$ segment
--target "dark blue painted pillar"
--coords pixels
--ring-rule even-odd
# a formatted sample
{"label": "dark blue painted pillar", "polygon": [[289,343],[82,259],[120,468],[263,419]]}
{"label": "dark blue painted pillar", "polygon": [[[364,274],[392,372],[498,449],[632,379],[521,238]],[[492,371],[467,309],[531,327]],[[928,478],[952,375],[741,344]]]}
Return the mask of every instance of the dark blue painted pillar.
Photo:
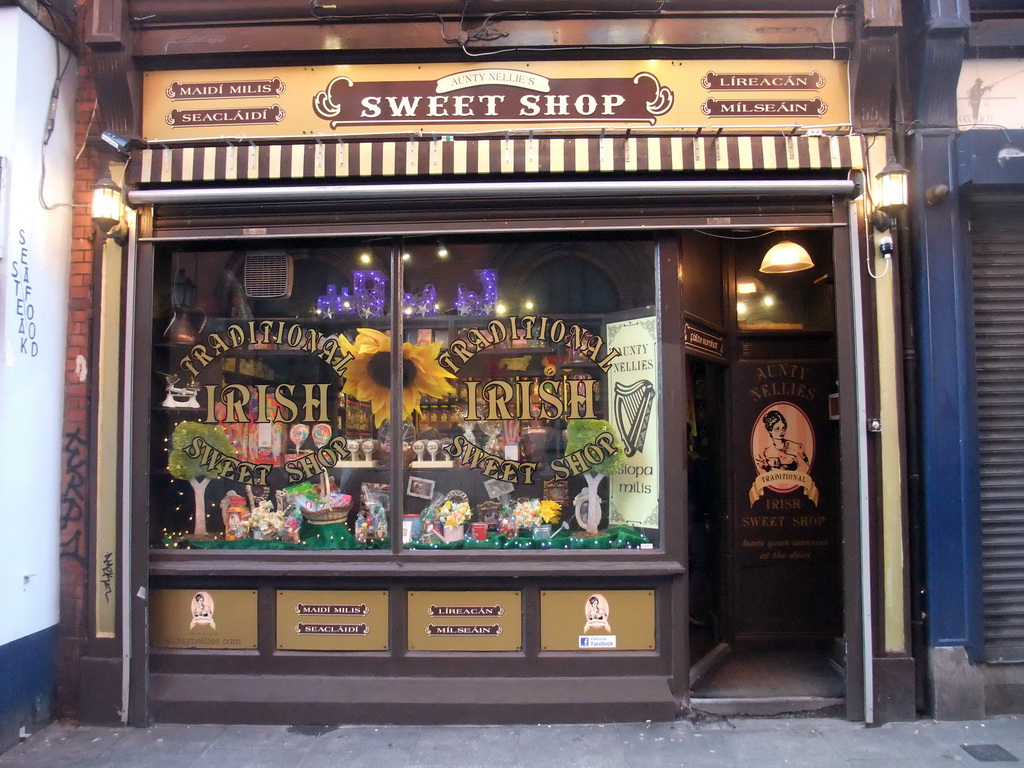
{"label": "dark blue painted pillar", "polygon": [[[981,561],[974,338],[970,259],[958,190],[955,130],[936,127],[912,131],[909,138],[910,166],[914,175],[911,209],[919,378],[919,420],[921,431],[921,492],[926,564],[925,605],[929,646],[964,646],[973,659],[981,650]],[[926,189],[945,183],[951,191],[945,199],[930,206],[925,199]]]}
{"label": "dark blue painted pillar", "polygon": [[[973,315],[969,251],[959,190],[956,149],[957,120],[956,91],[970,20],[969,0],[913,0],[903,6],[911,21],[913,58],[908,93],[913,103],[913,119],[907,132],[908,165],[912,173],[910,206],[915,320],[918,361],[920,489],[918,514],[924,533],[924,617],[929,647],[962,646],[975,659],[981,647],[981,563]],[[928,188],[945,184],[951,192],[943,199],[925,200]]]}

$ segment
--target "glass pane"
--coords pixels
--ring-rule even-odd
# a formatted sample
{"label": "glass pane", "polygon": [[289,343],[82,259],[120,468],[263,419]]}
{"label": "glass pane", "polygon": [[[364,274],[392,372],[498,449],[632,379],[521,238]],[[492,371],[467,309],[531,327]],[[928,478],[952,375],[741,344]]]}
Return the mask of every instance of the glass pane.
{"label": "glass pane", "polygon": [[721,252],[723,241],[699,232],[683,231],[680,235],[681,261],[678,272],[682,295],[682,303],[687,315],[717,326],[725,325],[725,317],[722,284],[723,265],[725,261]]}
{"label": "glass pane", "polygon": [[497,240],[465,237],[404,242],[404,315],[406,359],[415,361],[417,385],[405,391],[416,404],[408,427],[408,479],[405,485],[403,536],[406,548],[535,550],[553,548],[595,549],[655,546],[660,540],[660,438],[658,434],[658,365],[654,245],[648,240],[609,236],[520,237]]}
{"label": "glass pane", "polygon": [[[311,246],[285,242],[255,248],[248,244],[214,250],[181,246],[158,251],[155,264],[153,354],[151,537],[154,545],[241,549],[363,549],[389,546],[387,476],[391,444],[381,427],[388,415],[391,376],[388,297],[390,245],[355,242]],[[356,387],[350,373],[357,348],[362,350],[364,376]],[[360,529],[354,523],[361,510],[373,523]]]}
{"label": "glass pane", "polygon": [[[765,237],[737,241],[736,262],[736,312],[738,328],[742,330],[786,331],[828,331],[833,329],[833,283],[831,249],[831,232],[826,231],[775,232]],[[814,266],[798,271],[772,274],[759,271],[766,250],[781,240],[787,240],[801,245],[810,256]]]}

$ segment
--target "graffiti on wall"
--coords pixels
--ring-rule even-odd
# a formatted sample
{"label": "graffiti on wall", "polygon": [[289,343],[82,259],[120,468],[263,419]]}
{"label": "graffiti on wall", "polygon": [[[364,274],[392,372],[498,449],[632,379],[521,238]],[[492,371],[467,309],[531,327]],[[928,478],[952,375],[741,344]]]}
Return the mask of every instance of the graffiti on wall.
{"label": "graffiti on wall", "polygon": [[84,527],[87,507],[88,480],[87,471],[88,459],[86,442],[78,426],[73,431],[65,433],[63,450],[64,458],[60,521],[61,541],[61,556],[70,558],[84,567],[86,563],[87,551]]}

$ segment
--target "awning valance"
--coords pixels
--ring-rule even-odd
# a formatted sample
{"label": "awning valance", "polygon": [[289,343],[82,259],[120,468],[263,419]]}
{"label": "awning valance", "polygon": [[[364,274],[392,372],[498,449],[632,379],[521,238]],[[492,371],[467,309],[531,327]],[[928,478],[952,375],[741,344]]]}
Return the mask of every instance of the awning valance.
{"label": "awning valance", "polygon": [[218,146],[151,147],[141,150],[129,165],[129,182],[134,185],[186,184],[196,182],[242,182],[246,181],[415,178],[517,174],[650,173],[666,172],[839,170],[864,167],[864,138],[859,135],[810,136],[796,135],[618,136],[601,137],[417,138],[412,139],[302,142],[270,144],[226,144]]}

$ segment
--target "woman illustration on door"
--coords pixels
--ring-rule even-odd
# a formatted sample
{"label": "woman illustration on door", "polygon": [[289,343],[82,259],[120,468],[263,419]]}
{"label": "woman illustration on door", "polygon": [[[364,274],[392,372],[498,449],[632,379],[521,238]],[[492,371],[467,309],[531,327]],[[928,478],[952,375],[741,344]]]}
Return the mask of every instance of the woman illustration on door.
{"label": "woman illustration on door", "polygon": [[781,411],[773,409],[766,412],[762,419],[765,427],[770,437],[770,442],[755,460],[758,467],[762,472],[770,472],[778,470],[783,470],[808,473],[810,462],[803,445],[798,442],[786,439],[787,422]]}

